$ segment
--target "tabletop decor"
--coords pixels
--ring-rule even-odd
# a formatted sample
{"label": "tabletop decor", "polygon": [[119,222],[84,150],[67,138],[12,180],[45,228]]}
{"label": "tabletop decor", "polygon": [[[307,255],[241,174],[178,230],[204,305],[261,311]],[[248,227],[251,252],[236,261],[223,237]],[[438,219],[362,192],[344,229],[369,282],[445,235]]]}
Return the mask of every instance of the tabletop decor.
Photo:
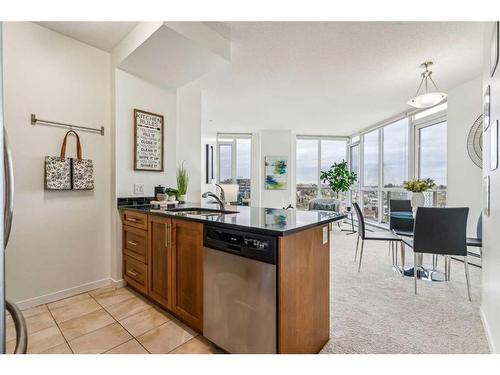
{"label": "tabletop decor", "polygon": [[186,202],[186,197],[189,180],[189,177],[186,169],[184,166],[184,161],[177,169],[176,177],[177,181],[178,199],[181,202]]}
{"label": "tabletop decor", "polygon": [[425,196],[424,198],[423,192],[435,187],[435,183],[434,180],[427,178],[429,179],[412,179],[403,183],[404,189],[412,192],[411,199],[411,204],[413,209],[416,211],[417,207],[424,206],[425,200]]}
{"label": "tabletop decor", "polygon": [[320,178],[323,183],[327,182],[329,186],[336,195],[337,200],[339,197],[339,193],[349,191],[352,186],[357,180],[357,174],[350,171],[348,166],[347,161],[343,160],[339,163],[334,163],[329,169],[325,171],[321,171]]}
{"label": "tabletop decor", "polygon": [[134,109],[134,170],[138,170],[163,172],[163,141],[164,119],[162,115],[152,113],[137,109]]}
{"label": "tabletop decor", "polygon": [[288,166],[287,157],[283,156],[265,156],[265,190],[287,190]]}

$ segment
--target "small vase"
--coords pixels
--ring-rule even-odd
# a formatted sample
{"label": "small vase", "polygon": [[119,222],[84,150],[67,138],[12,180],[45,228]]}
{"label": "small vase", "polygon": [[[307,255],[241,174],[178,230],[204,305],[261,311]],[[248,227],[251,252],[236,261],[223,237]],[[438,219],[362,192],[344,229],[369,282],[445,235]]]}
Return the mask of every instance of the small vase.
{"label": "small vase", "polygon": [[412,207],[414,212],[416,211],[418,207],[423,206],[424,206],[425,202],[425,198],[423,193],[421,192],[412,192],[411,199],[411,205]]}
{"label": "small vase", "polygon": [[185,203],[187,199],[187,195],[185,194],[181,195],[179,195],[179,202],[184,203]]}

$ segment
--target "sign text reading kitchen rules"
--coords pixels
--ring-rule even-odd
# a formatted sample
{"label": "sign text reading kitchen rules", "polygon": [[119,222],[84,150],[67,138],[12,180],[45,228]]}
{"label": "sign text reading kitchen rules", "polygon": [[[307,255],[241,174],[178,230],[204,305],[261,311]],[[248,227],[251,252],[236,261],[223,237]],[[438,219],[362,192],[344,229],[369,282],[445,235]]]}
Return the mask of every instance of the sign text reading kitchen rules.
{"label": "sign text reading kitchen rules", "polygon": [[163,137],[164,119],[162,115],[152,113],[136,109],[134,109],[134,170],[163,171]]}

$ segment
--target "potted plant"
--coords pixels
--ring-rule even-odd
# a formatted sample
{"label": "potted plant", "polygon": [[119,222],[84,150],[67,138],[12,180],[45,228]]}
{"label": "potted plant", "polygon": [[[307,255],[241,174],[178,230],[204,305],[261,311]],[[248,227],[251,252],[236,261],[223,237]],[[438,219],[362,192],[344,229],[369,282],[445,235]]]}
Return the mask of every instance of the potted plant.
{"label": "potted plant", "polygon": [[179,192],[177,189],[171,188],[167,188],[165,189],[165,193],[168,197],[168,200],[171,201],[173,201],[178,200],[179,196]]}
{"label": "potted plant", "polygon": [[176,173],[177,181],[177,189],[179,194],[178,199],[181,202],[186,202],[187,198],[187,195],[186,197],[188,187],[189,179],[187,172],[187,171],[184,166],[184,161],[177,169],[177,175]]}
{"label": "potted plant", "polygon": [[357,180],[357,175],[349,170],[347,161],[343,160],[339,163],[335,163],[327,170],[320,173],[320,178],[323,183],[327,182],[329,186],[336,195],[337,200],[339,197],[339,192],[347,192]]}
{"label": "potted plant", "polygon": [[436,186],[434,180],[427,178],[429,179],[412,179],[403,183],[404,189],[412,192],[411,197],[411,204],[413,209],[416,210],[418,206],[423,206],[425,202],[425,198],[423,192],[433,188]]}

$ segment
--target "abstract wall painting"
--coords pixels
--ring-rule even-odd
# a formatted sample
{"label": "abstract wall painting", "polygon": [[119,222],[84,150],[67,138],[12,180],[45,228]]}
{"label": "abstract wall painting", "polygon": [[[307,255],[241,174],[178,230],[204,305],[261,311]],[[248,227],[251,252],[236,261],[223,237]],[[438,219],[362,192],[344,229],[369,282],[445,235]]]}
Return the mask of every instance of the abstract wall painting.
{"label": "abstract wall painting", "polygon": [[288,174],[288,161],[287,157],[281,156],[265,156],[265,190],[287,190]]}

